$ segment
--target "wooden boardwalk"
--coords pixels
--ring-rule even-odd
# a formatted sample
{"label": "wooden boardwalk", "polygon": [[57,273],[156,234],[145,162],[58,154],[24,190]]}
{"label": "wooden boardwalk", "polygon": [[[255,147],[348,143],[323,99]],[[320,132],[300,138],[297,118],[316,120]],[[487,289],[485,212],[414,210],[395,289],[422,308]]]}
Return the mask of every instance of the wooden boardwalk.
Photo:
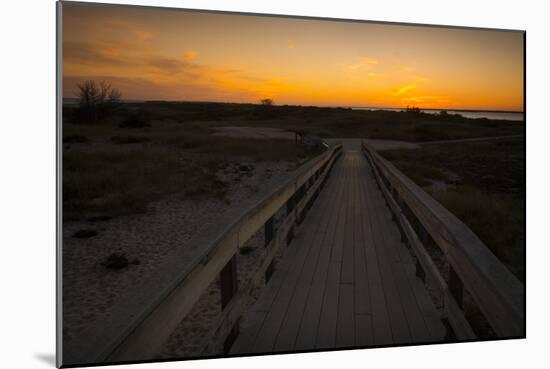
{"label": "wooden boardwalk", "polygon": [[301,225],[261,296],[243,319],[239,336],[231,349],[232,354],[260,353],[360,346],[436,342],[444,340],[445,329],[423,283],[415,274],[415,261],[407,248],[400,240],[400,235],[375,181],[371,168],[361,152],[359,140],[345,142],[342,155],[335,165],[326,185]]}

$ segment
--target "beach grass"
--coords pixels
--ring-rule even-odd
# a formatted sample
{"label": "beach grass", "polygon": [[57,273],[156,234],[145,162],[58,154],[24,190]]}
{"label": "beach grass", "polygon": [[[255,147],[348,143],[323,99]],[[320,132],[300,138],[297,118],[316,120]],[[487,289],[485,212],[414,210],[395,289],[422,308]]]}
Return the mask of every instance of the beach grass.
{"label": "beach grass", "polygon": [[96,126],[69,124],[64,125],[64,137],[68,137],[63,149],[63,212],[65,220],[76,220],[99,214],[120,215],[146,212],[148,203],[173,195],[192,197],[203,196],[224,199],[228,184],[218,174],[230,163],[265,161],[287,161],[296,167],[312,156],[319,154],[320,150],[313,150],[304,145],[298,145],[289,140],[237,138],[211,135],[208,130],[194,128],[192,124],[157,121],[149,127],[130,129],[120,128],[116,120]]}

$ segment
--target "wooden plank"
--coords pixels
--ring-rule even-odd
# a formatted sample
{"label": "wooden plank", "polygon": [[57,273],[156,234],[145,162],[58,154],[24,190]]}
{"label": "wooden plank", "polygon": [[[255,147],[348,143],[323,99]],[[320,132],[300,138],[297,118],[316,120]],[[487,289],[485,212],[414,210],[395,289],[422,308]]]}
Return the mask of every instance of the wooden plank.
{"label": "wooden plank", "polygon": [[[328,185],[324,193],[323,200],[327,205],[322,208],[316,208],[312,215],[318,216],[318,225],[316,230],[309,235],[313,238],[311,255],[306,259],[300,279],[302,283],[311,284],[314,278],[319,259],[322,255],[322,247],[325,243],[325,239],[332,236],[329,232],[329,228],[334,229],[333,225],[337,217],[335,210],[341,200],[341,195],[338,191],[343,181],[341,177],[336,176]],[[315,222],[311,217],[307,222]],[[308,232],[304,228],[303,233]]]}
{"label": "wooden plank", "polygon": [[386,305],[387,312],[390,320],[392,335],[394,343],[410,343],[412,340],[411,336],[405,315],[403,304],[399,295],[395,281],[392,272],[392,267],[393,261],[389,256],[387,252],[385,241],[383,237],[382,223],[378,219],[379,214],[375,205],[374,200],[376,196],[380,196],[375,189],[375,184],[371,175],[363,184],[366,192],[367,206],[372,216],[370,217],[374,244],[377,251],[376,255],[378,262]]}
{"label": "wooden plank", "polygon": [[[285,254],[284,258],[291,264],[284,276],[284,281],[275,296],[271,296],[272,303],[268,313],[255,343],[255,352],[269,352],[273,350],[282,324],[293,297],[299,278],[302,273],[303,267],[312,246],[312,242],[308,242],[312,236],[314,237],[319,226],[318,219],[328,213],[324,211],[330,203],[330,197],[317,200],[320,204],[315,204],[302,226],[302,231],[297,233],[292,245],[289,249],[295,249],[296,253],[291,255],[290,261]],[[273,278],[280,273],[275,272]]]}
{"label": "wooden plank", "polygon": [[297,280],[301,272],[305,260],[308,254],[310,243],[301,243],[297,236],[291,249],[298,249],[294,258],[293,256],[292,264],[288,272],[285,276],[282,287],[278,292],[274,299],[263,326],[259,334],[255,346],[256,352],[268,352],[272,351],[280,328],[293,295]]}
{"label": "wooden plank", "polygon": [[362,210],[360,181],[364,179],[362,177],[366,174],[361,165],[358,165],[352,193],[353,197],[352,201],[357,205],[354,208],[353,226],[354,240],[354,290],[355,314],[370,314],[372,310],[371,306],[369,284],[367,269],[367,262],[364,244],[366,241],[363,232],[363,228],[361,222],[363,217],[367,216]]}
{"label": "wooden plank", "polygon": [[348,203],[349,194],[347,190],[349,180],[350,176],[349,159],[348,155],[344,154],[340,161],[340,165],[343,167],[342,176],[344,180],[343,187],[344,185],[344,196],[341,201],[346,205],[340,208],[339,216],[337,223],[335,239],[333,248],[331,256],[331,260],[335,262],[341,262],[342,260],[345,229],[347,211],[346,207]]}
{"label": "wooden plank", "polygon": [[394,263],[392,270],[396,283],[398,292],[402,302],[405,315],[411,336],[413,342],[427,342],[431,340],[431,334],[425,322],[423,314],[418,305],[411,286],[405,274],[402,264]]}
{"label": "wooden plank", "polygon": [[298,250],[290,248],[285,251],[284,257],[276,268],[277,272],[273,274],[263,293],[261,294],[256,303],[254,309],[258,311],[269,311],[276,298],[278,292],[285,282],[285,277],[292,264],[292,261]]}
{"label": "wooden plank", "polygon": [[[400,242],[400,238],[398,234],[391,235],[392,228],[387,224],[392,222],[390,217],[388,217],[389,210],[381,199],[373,198],[373,203],[375,207],[377,214],[381,215],[379,219],[381,234],[384,241],[386,255],[388,259],[388,263],[403,309],[410,335],[413,342],[426,342],[430,341],[431,337],[430,333],[424,321],[423,315],[418,306],[403,265],[400,261],[399,253],[397,251],[397,246]],[[397,228],[393,228],[394,232],[398,232]],[[381,192],[378,192],[379,196],[382,196]]]}
{"label": "wooden plank", "polygon": [[361,171],[359,192],[361,215],[361,222],[368,283],[369,287],[370,303],[370,310],[372,317],[373,343],[379,345],[391,344],[394,342],[386,302],[386,298],[383,289],[376,248],[374,244],[374,237],[370,219],[372,212],[369,208],[367,198],[369,194],[365,182],[370,174],[365,166]]}
{"label": "wooden plank", "polygon": [[356,314],[355,316],[356,346],[369,346],[374,345],[373,328],[372,315],[368,314]]}
{"label": "wooden plank", "polygon": [[357,153],[347,153],[346,157],[348,169],[348,174],[346,182],[346,220],[344,224],[344,229],[342,249],[342,264],[340,282],[345,284],[348,283],[353,283],[354,279],[354,239],[353,220],[354,218],[356,205],[354,195],[352,192],[357,178]]}
{"label": "wooden plank", "polygon": [[297,247],[303,245],[295,244],[293,248],[298,249],[289,272],[285,276],[282,287],[274,298],[270,309],[255,343],[255,352],[268,352],[272,351],[278,333],[286,312],[291,300],[295,288],[295,284],[291,284],[298,276],[308,251],[307,247]]}
{"label": "wooden plank", "polygon": [[335,232],[340,210],[346,204],[342,201],[345,191],[342,165],[338,165],[335,169],[334,175],[340,180],[333,186],[327,187],[326,192],[335,194],[336,200],[330,209],[331,219],[327,227],[324,239],[320,246],[321,249],[313,277],[309,294],[304,313],[299,329],[295,346],[295,350],[302,350],[315,348],[317,334],[320,321],[327,276],[329,275],[329,269],[331,252],[334,244]]}
{"label": "wooden plank", "polygon": [[339,292],[342,262],[342,258],[344,234],[347,209],[346,209],[349,199],[349,195],[348,186],[350,178],[349,156],[345,153],[339,163],[343,168],[342,176],[344,180],[343,186],[344,194],[342,201],[342,205],[339,210],[333,245],[331,253],[321,313],[316,342],[316,348],[334,348],[336,340],[336,326],[338,311]]}
{"label": "wooden plank", "polygon": [[[276,336],[272,350],[273,352],[282,351],[291,351],[294,347],[300,322],[304,311],[310,286],[302,282],[299,282],[294,289],[294,293],[281,323],[280,330],[274,335]],[[263,334],[271,334],[271,332],[266,332]]]}
{"label": "wooden plank", "polygon": [[[341,283],[339,287],[338,315],[336,337],[336,343],[335,347],[343,347],[355,345],[355,325],[354,302],[354,288],[352,284]],[[342,268],[349,266],[343,264]]]}
{"label": "wooden plank", "polygon": [[316,348],[335,348],[336,334],[336,326],[338,314],[339,289],[340,285],[339,281],[341,268],[341,261],[330,261],[326,284],[321,313],[319,326],[316,341]]}
{"label": "wooden plank", "polygon": [[304,242],[310,242],[309,253],[305,261],[298,279],[295,281],[289,281],[289,284],[294,284],[297,286],[279,331],[274,347],[273,351],[287,351],[293,349],[297,338],[298,332],[311,286],[311,282],[313,277],[321,249],[320,245],[325,237],[328,224],[334,218],[331,210],[336,203],[336,196],[331,192],[325,191],[326,195],[323,200],[324,206],[315,209],[311,208],[311,213],[306,219],[300,232],[305,234],[305,238]]}
{"label": "wooden plank", "polygon": [[418,305],[423,315],[426,326],[430,333],[431,341],[443,341],[445,338],[445,328],[441,320],[441,316],[437,311],[430,296],[424,284],[416,275],[416,266],[413,264],[405,264],[404,266],[406,275],[409,280],[409,283],[414,294]]}

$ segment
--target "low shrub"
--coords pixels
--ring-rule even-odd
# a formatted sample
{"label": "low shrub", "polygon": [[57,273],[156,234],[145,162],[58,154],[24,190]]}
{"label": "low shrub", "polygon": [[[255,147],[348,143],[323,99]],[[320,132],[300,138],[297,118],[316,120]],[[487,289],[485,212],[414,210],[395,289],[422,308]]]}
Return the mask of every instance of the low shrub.
{"label": "low shrub", "polygon": [[134,114],[131,114],[122,121],[119,125],[120,128],[143,128],[150,127],[151,125],[148,121],[148,116],[147,118],[146,114],[132,113]]}

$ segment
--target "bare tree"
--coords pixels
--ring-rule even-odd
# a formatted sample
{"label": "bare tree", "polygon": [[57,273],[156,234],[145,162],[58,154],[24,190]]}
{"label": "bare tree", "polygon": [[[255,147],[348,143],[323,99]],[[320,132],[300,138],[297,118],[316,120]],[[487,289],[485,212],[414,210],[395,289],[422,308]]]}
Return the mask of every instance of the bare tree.
{"label": "bare tree", "polygon": [[417,115],[421,114],[422,112],[420,108],[415,106],[411,106],[407,105],[406,110],[407,113],[411,113]]}
{"label": "bare tree", "polygon": [[77,85],[77,95],[79,99],[79,111],[81,118],[87,123],[95,123],[105,118],[110,113],[120,104],[122,93],[117,89],[112,87],[110,83],[102,80],[99,84],[92,80],[87,80],[84,82]]}
{"label": "bare tree", "polygon": [[261,105],[268,106],[270,106],[274,105],[274,101],[273,100],[269,98],[265,98],[265,99],[260,100]]}

